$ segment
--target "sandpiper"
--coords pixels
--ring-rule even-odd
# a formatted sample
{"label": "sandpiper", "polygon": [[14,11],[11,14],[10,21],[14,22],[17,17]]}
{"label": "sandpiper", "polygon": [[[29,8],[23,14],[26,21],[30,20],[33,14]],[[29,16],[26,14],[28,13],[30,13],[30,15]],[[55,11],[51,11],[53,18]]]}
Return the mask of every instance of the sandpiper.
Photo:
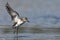
{"label": "sandpiper", "polygon": [[25,22],[29,22],[27,18],[27,17],[20,18],[18,13],[10,7],[11,6],[7,3],[5,6],[7,11],[11,17],[11,18],[13,22],[13,28],[15,28],[25,23]]}

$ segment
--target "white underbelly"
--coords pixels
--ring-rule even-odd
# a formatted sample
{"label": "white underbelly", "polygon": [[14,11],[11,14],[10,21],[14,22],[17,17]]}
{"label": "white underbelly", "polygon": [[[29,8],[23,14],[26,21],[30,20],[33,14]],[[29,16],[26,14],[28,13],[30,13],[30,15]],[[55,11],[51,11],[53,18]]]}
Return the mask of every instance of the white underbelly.
{"label": "white underbelly", "polygon": [[22,21],[18,20],[17,24],[14,26],[18,26],[23,23]]}
{"label": "white underbelly", "polygon": [[23,23],[23,21],[22,21],[17,17],[13,20],[14,24],[16,22],[18,23],[14,26],[17,26]]}

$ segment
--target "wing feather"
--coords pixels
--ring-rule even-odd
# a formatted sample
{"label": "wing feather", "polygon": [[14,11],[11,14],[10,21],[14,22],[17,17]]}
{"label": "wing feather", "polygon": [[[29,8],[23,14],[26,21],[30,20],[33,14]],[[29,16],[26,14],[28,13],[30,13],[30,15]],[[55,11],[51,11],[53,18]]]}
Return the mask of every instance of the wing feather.
{"label": "wing feather", "polygon": [[9,4],[7,3],[5,7],[6,7],[7,12],[8,12],[12,19],[16,16],[20,17],[19,16],[19,14],[11,8]]}

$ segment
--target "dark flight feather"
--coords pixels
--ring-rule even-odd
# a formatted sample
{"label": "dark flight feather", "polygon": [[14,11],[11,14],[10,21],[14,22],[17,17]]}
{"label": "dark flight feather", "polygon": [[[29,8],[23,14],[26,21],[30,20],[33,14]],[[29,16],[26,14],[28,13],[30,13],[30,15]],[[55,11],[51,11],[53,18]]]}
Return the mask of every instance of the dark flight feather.
{"label": "dark flight feather", "polygon": [[19,14],[11,8],[9,4],[7,3],[5,7],[6,7],[7,12],[8,12],[12,19],[13,20],[15,16],[18,16],[19,18]]}

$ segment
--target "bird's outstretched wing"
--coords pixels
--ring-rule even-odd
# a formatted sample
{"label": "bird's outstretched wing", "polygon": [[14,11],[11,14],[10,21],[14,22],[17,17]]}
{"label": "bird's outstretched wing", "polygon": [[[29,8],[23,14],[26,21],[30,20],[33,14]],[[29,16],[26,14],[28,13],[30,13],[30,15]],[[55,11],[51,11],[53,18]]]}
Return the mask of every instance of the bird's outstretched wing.
{"label": "bird's outstretched wing", "polygon": [[12,9],[8,3],[8,1],[6,5],[5,5],[7,12],[8,12],[12,19],[13,20],[15,16],[18,16],[19,18],[19,15],[16,11]]}

